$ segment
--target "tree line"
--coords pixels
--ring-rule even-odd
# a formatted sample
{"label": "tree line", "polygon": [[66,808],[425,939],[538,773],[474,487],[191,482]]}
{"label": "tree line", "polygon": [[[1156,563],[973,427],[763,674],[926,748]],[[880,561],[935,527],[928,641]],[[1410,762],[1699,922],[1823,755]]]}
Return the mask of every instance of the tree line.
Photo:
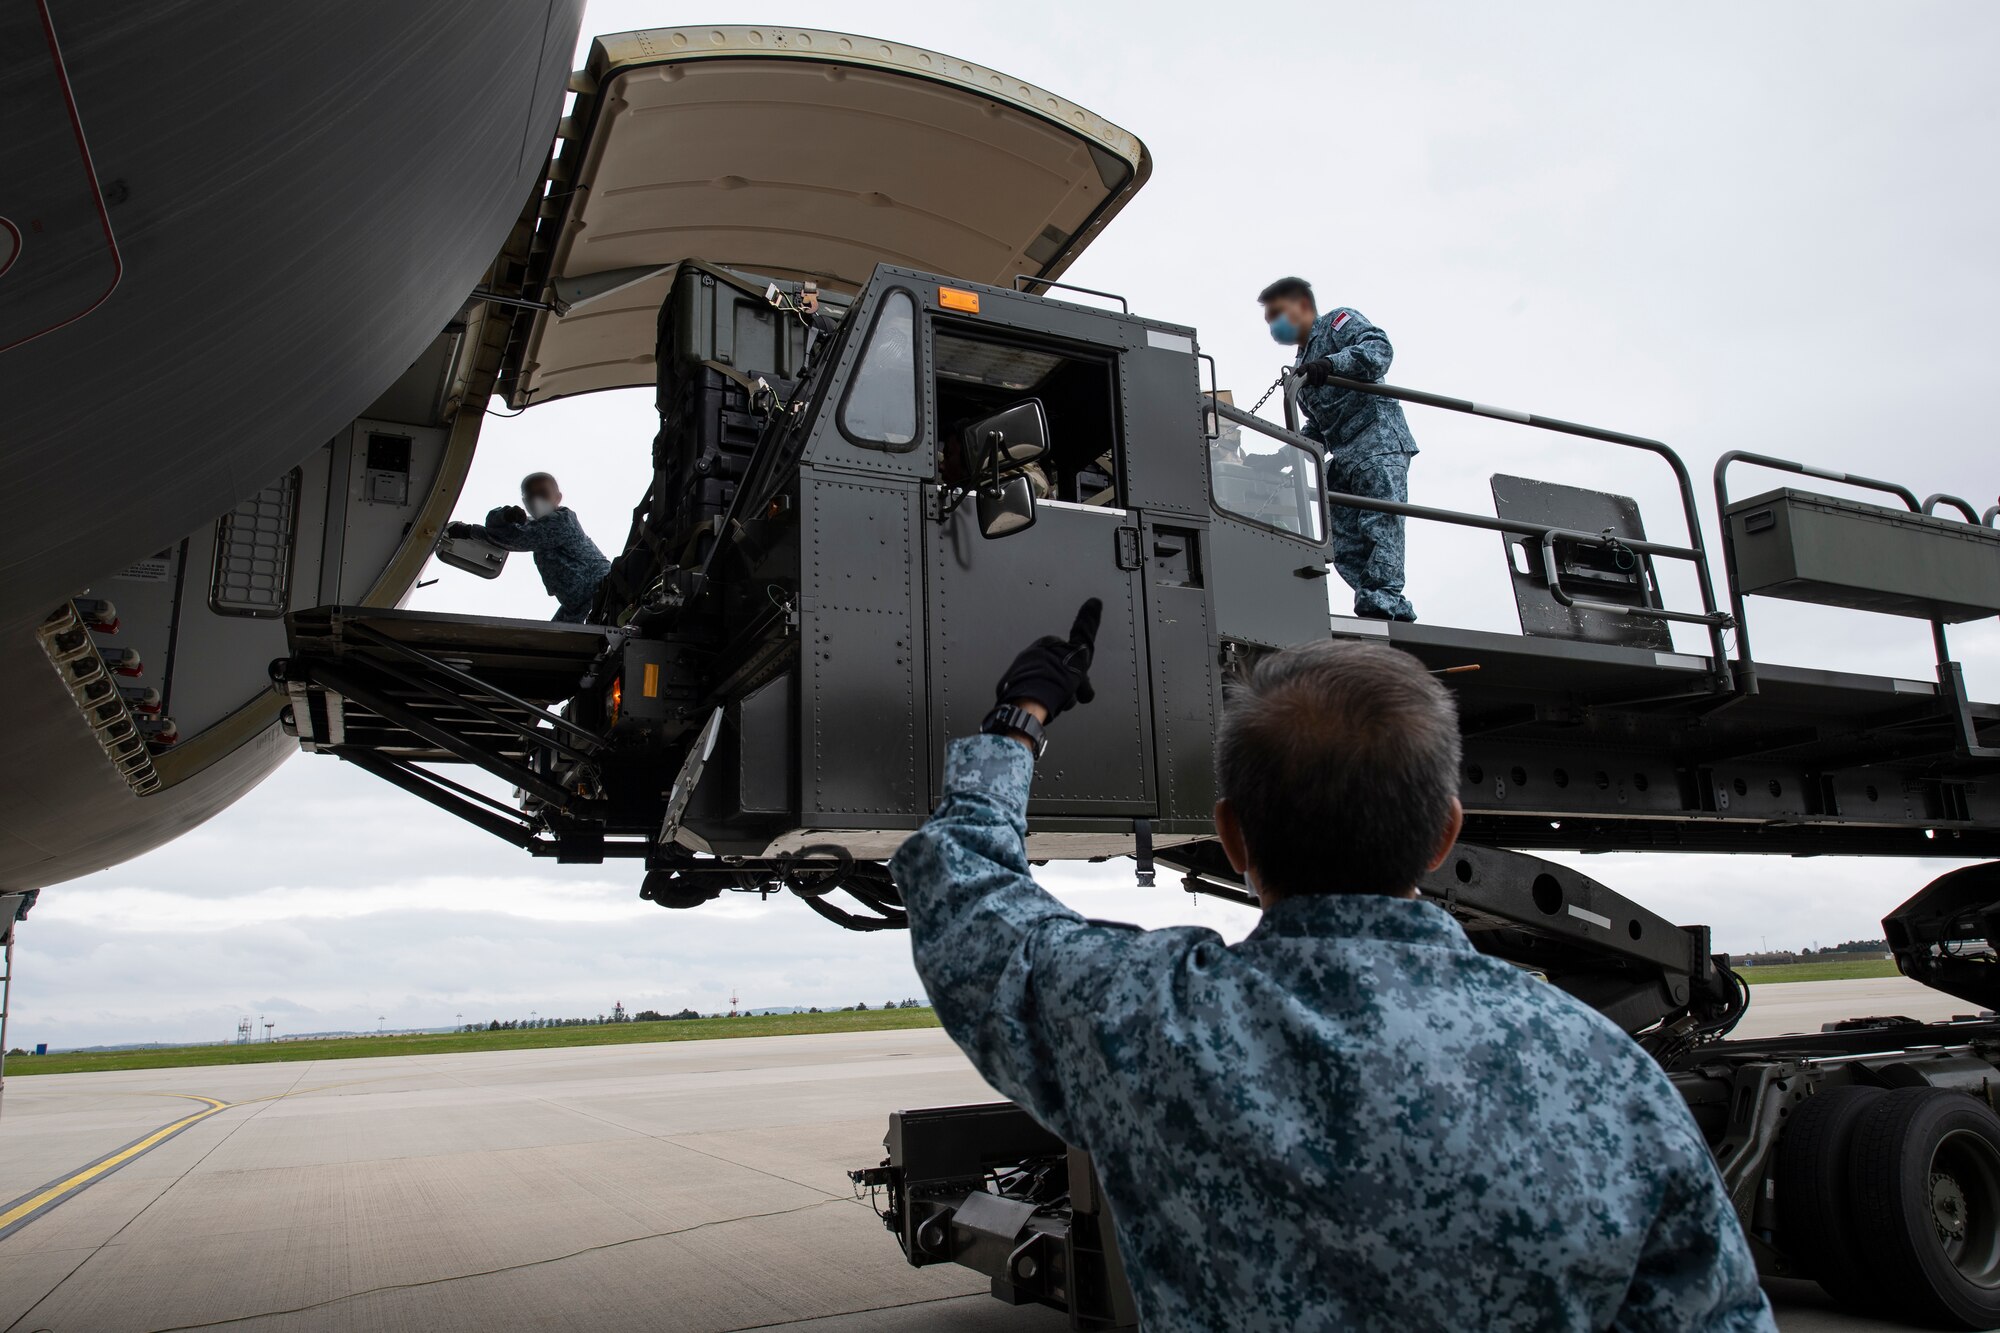
{"label": "tree line", "polygon": [[[688,1007],[670,1014],[646,1008],[629,1015],[620,1005],[609,1014],[571,1018],[533,1016],[523,1019],[502,1020],[494,1019],[485,1024],[474,1022],[465,1024],[456,1030],[463,1032],[526,1030],[604,1025],[629,1022],[665,1022],[712,1018],[736,1018],[737,1014],[718,1013],[705,1015]],[[869,1012],[872,1006],[862,1002],[853,1005],[825,1009],[815,1006],[801,1012],[814,1014],[836,1012]],[[878,1008],[884,1010],[925,1008],[924,1001],[914,998],[883,1002]]]}

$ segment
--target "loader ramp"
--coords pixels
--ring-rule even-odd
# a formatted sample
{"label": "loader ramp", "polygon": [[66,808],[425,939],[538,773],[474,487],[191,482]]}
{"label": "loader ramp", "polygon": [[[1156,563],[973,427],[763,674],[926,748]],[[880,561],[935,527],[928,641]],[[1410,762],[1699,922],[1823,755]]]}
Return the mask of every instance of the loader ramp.
{"label": "loader ramp", "polygon": [[[612,634],[606,627],[330,605],[293,614],[288,620],[294,674],[283,685],[292,701],[294,725],[304,750],[364,748],[429,763],[463,759],[466,746],[520,759],[531,745],[520,733],[534,727],[540,710],[570,698]],[[453,678],[455,672],[476,679],[472,686]]]}
{"label": "loader ramp", "polygon": [[[334,754],[520,846],[533,847],[542,810],[579,812],[589,799],[564,777],[565,768],[589,764],[604,742],[597,733],[551,709],[576,695],[615,634],[605,627],[330,605],[292,614],[287,623],[292,655],[274,664],[275,685],[290,699],[284,719],[305,750]],[[441,763],[471,764],[511,784],[524,799],[517,809],[420,766]]]}

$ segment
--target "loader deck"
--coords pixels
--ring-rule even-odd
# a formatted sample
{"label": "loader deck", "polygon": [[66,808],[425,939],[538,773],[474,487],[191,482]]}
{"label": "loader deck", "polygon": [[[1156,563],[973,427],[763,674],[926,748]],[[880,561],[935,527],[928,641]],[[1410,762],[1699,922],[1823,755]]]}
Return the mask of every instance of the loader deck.
{"label": "loader deck", "polygon": [[[1335,638],[1385,639],[1436,669],[1458,695],[1466,747],[1467,840],[1493,845],[1541,849],[2000,856],[2000,759],[1963,753],[1935,682],[1760,662],[1756,694],[1718,693],[1708,686],[1714,664],[1709,656],[1459,628],[1335,618],[1330,629]],[[2000,704],[1971,703],[1968,711],[1982,740],[2000,740]]]}

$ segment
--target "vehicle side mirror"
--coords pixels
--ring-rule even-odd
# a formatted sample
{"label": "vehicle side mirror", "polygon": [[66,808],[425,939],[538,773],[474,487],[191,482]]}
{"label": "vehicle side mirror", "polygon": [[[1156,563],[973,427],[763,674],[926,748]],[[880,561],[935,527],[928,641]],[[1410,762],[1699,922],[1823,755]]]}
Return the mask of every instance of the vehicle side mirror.
{"label": "vehicle side mirror", "polygon": [[1014,534],[1032,526],[1036,520],[1036,505],[1034,491],[1029,478],[1024,475],[1017,475],[1004,481],[981,486],[977,493],[977,508],[979,528],[983,537],[991,539]]}
{"label": "vehicle side mirror", "polygon": [[1049,452],[1048,424],[1042,403],[1037,399],[1027,399],[966,427],[964,434],[965,456],[976,478],[986,480],[1039,461]]}

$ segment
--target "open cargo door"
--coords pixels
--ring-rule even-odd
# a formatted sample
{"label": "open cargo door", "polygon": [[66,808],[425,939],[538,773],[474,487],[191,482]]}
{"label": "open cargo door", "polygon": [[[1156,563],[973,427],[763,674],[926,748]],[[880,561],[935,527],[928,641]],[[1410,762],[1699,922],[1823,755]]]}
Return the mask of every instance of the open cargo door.
{"label": "open cargo door", "polygon": [[679,261],[694,258],[851,294],[881,261],[1006,287],[1019,275],[1055,278],[1145,182],[1151,159],[1138,138],[1055,94],[970,62],[883,40],[809,30],[706,26],[601,36],[592,48],[553,169],[529,271],[558,310],[534,314],[501,379],[514,407],[600,389],[652,384],[656,317]]}

